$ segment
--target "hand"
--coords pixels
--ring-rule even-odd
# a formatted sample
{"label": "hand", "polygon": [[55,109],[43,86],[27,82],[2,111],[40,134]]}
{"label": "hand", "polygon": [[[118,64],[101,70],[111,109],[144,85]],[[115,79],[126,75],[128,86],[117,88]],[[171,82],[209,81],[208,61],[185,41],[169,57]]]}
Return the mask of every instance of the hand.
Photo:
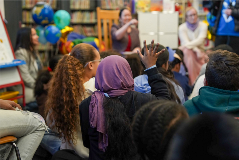
{"label": "hand", "polygon": [[138,50],[140,50],[140,47],[135,47],[137,48],[134,48],[132,52],[135,53],[137,53]]}
{"label": "hand", "polygon": [[129,25],[137,25],[138,23],[139,22],[135,19],[132,19],[129,23]]}
{"label": "hand", "polygon": [[159,55],[165,51],[165,49],[164,49],[159,52],[157,52],[157,50],[159,45],[157,42],[157,44],[154,48],[154,40],[152,40],[151,43],[149,50],[148,49],[146,43],[146,41],[144,41],[144,57],[142,54],[139,50],[137,52],[143,64],[145,65],[146,69],[147,69],[156,64],[157,58],[158,60]]}
{"label": "hand", "polygon": [[225,12],[226,15],[229,16],[231,15],[232,11],[231,9],[226,9]]}
{"label": "hand", "polygon": [[1,109],[10,110],[15,110],[15,108],[17,108],[22,109],[20,105],[12,101],[6,100],[4,100],[0,99],[0,107]]}

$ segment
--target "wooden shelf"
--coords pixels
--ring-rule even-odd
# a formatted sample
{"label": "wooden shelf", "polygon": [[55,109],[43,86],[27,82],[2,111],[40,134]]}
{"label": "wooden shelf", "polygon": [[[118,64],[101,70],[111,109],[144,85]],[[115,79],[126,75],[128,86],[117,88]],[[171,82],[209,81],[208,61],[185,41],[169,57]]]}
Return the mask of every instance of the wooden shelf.
{"label": "wooden shelf", "polygon": [[[22,8],[22,10],[27,10],[31,11],[33,8],[34,7],[30,8]],[[55,8],[51,8],[55,11],[58,9]]]}
{"label": "wooden shelf", "polygon": [[79,11],[95,11],[95,9],[69,9],[74,12]]}
{"label": "wooden shelf", "polygon": [[72,22],[69,24],[74,25],[96,25],[98,23],[96,22]]}

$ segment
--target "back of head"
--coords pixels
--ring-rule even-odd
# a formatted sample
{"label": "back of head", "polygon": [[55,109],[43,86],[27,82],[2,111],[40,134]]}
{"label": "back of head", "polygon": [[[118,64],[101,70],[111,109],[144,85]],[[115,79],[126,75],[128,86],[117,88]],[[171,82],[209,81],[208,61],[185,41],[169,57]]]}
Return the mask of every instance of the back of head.
{"label": "back of head", "polygon": [[20,47],[30,51],[32,47],[33,50],[34,46],[33,43],[31,39],[31,28],[25,27],[20,29],[19,29],[17,33],[17,37],[15,46],[14,51],[18,50]]}
{"label": "back of head", "polygon": [[[159,44],[159,46],[157,52],[159,52],[164,49],[165,49],[165,51],[159,55],[159,56],[156,63],[157,68],[163,67],[162,66],[162,65],[167,63],[169,59],[169,53],[167,49],[167,48],[162,45]],[[144,49],[143,47],[141,51],[142,55],[144,55]],[[150,47],[150,45],[147,45],[148,50]]]}
{"label": "back of head", "polygon": [[96,56],[95,52],[97,51],[92,45],[84,43],[80,43],[82,44],[76,44],[78,45],[74,46],[70,54],[72,56],[80,61],[83,66],[90,61],[94,60]]}
{"label": "back of head", "polygon": [[132,126],[132,133],[134,141],[138,149],[138,152],[144,160],[146,156],[151,160],[159,159],[163,159],[166,153],[168,146],[170,140],[183,120],[187,119],[188,115],[184,107],[174,102],[170,101],[164,101],[155,101],[148,103],[141,108],[136,114],[133,121]]}
{"label": "back of head", "polygon": [[108,56],[112,55],[116,55],[121,56],[121,55],[118,51],[114,50],[109,50],[101,52],[100,53],[101,58],[106,58]]}
{"label": "back of head", "polygon": [[239,75],[239,56],[235,53],[221,50],[217,50],[209,54],[209,61],[207,65],[205,75],[208,86],[220,89],[235,91],[239,90],[239,83],[238,79]]}
{"label": "back of head", "polygon": [[83,66],[80,61],[73,57],[74,56],[65,55],[58,63],[54,73],[48,93],[48,98],[46,104],[47,109],[46,110],[46,116],[49,111],[49,126],[54,125],[55,129],[57,129],[61,137],[63,137],[66,141],[71,142],[71,141],[75,142],[75,136],[74,134],[77,130],[79,126],[79,104],[84,98],[83,73],[84,71]]}
{"label": "back of head", "polygon": [[128,62],[130,66],[132,71],[133,77],[134,78],[140,75],[142,70],[142,67],[141,62],[139,58],[138,54],[133,54],[129,55],[126,55],[125,57]]}
{"label": "back of head", "polygon": [[174,50],[176,51],[174,55],[174,59],[171,63],[170,61],[171,68],[172,68],[176,67],[174,66],[181,63],[182,61],[183,63],[183,57],[184,57],[183,53],[180,49],[176,49]]}
{"label": "back of head", "polygon": [[57,55],[53,57],[49,60],[49,68],[53,71],[54,71],[57,65],[58,61],[62,58],[63,58],[63,55]]}
{"label": "back of head", "polygon": [[221,50],[225,50],[229,52],[234,52],[234,51],[229,45],[225,44],[220,44],[222,45],[219,45],[211,49],[211,51]]}
{"label": "back of head", "polygon": [[127,90],[130,88],[131,90],[134,86],[134,82],[131,69],[128,63],[125,58],[116,55],[112,55],[103,59],[99,65],[97,69],[96,75],[95,78],[95,88],[106,93],[113,89],[113,90],[120,89]]}
{"label": "back of head", "polygon": [[186,124],[181,127],[175,135],[171,143],[169,151],[168,150],[167,160],[192,160],[190,159],[199,160],[205,159],[216,160],[239,160],[239,149],[238,145],[239,141],[239,127],[238,122],[234,119],[235,118],[225,114],[213,113],[204,113],[206,114],[199,115],[189,120]]}

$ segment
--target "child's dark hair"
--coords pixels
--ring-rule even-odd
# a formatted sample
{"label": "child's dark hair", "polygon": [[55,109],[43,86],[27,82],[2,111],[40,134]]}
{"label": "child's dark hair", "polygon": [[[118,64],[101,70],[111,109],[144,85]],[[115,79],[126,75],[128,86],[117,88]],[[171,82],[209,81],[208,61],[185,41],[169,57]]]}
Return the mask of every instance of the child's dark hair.
{"label": "child's dark hair", "polygon": [[128,62],[130,66],[132,71],[133,77],[134,78],[140,75],[141,75],[142,67],[141,62],[138,56],[138,54],[133,54],[129,55],[126,55],[125,58]]}
{"label": "child's dark hair", "polygon": [[[47,94],[47,90],[44,89],[44,84],[46,84],[51,80],[52,76],[52,74],[48,71],[50,70],[43,70],[38,73],[38,77],[37,77],[35,85],[34,92],[35,97],[38,96],[40,96],[42,94]],[[53,71],[54,71],[56,66],[58,62],[63,56],[64,55],[57,55],[53,57],[49,60],[49,68]]]}
{"label": "child's dark hair", "polygon": [[217,160],[238,160],[239,158],[238,146],[239,142],[239,128],[238,121],[234,119],[234,117],[221,113],[204,113],[201,115],[199,115],[191,119],[180,128],[176,133],[174,137],[171,142],[167,155],[167,160],[200,160],[204,159]]}
{"label": "child's dark hair", "polygon": [[[176,58],[176,56],[172,62],[170,62],[170,66],[171,66],[171,68],[174,68],[175,67],[175,65],[180,64],[181,62],[183,62],[183,52],[180,49],[175,49],[176,53],[179,56],[180,59]],[[181,59],[181,60],[180,60]]]}
{"label": "child's dark hair", "polygon": [[120,102],[119,98],[109,98],[105,97],[104,100],[104,110],[105,114],[107,131],[108,139],[108,146],[105,153],[105,159],[108,160],[113,160],[111,159],[118,160],[132,160],[137,154],[136,148],[134,144],[130,132],[131,134],[131,122],[127,114],[127,107],[129,107],[124,105]]}
{"label": "child's dark hair", "polygon": [[[158,71],[165,77],[164,79],[167,84],[169,91],[169,92],[171,99],[179,103],[181,103],[181,101],[177,94],[176,93],[176,92],[173,85],[169,80],[173,81],[175,84],[179,85],[179,84],[175,79],[172,71],[170,70],[172,69],[168,69],[167,72],[163,67],[162,69],[162,65],[168,63],[169,58],[169,54],[168,49],[161,45],[159,45],[157,52],[159,52],[163,49],[165,49],[165,51],[159,55],[158,60],[157,58],[156,64]],[[144,56],[144,48],[142,48],[141,52]],[[148,50],[150,47],[150,45],[147,45]]]}
{"label": "child's dark hair", "polygon": [[187,119],[188,115],[184,107],[176,103],[171,101],[161,100],[162,101],[157,100],[157,101],[150,102],[145,105],[138,111],[135,116],[132,125],[132,134],[134,141],[139,153],[144,160],[148,158],[150,160],[160,159],[164,159],[170,141],[176,131],[179,127],[183,120]]}
{"label": "child's dark hair", "polygon": [[239,83],[238,79],[239,75],[239,57],[236,53],[225,51],[227,50],[217,50],[209,54],[209,61],[207,65],[205,75],[208,85],[208,86],[225,90],[237,91],[239,88]]}
{"label": "child's dark hair", "polygon": [[122,56],[121,53],[120,53],[117,51],[112,49],[110,50],[100,52],[100,57],[102,58],[106,58],[107,56],[114,55]]}
{"label": "child's dark hair", "polygon": [[57,65],[58,61],[62,58],[63,58],[63,55],[57,55],[53,57],[52,57],[49,62],[49,68],[53,71],[54,71]]}

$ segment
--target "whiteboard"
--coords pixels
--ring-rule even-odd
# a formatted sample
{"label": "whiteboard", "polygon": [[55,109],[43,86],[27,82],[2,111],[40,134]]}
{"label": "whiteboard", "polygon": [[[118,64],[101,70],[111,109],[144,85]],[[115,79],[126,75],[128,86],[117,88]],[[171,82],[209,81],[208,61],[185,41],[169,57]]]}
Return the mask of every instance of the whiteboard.
{"label": "whiteboard", "polygon": [[[5,25],[2,18],[1,11],[0,12],[0,44],[1,42],[0,50],[1,48],[0,52],[3,53],[4,51],[5,60],[6,62],[14,60],[14,55],[11,43],[9,38],[8,33],[5,27]],[[21,80],[20,75],[17,69],[17,67],[10,67],[12,68],[8,68],[0,69],[0,88],[2,84],[3,85],[11,83],[20,82]],[[2,53],[1,55],[3,55]]]}

